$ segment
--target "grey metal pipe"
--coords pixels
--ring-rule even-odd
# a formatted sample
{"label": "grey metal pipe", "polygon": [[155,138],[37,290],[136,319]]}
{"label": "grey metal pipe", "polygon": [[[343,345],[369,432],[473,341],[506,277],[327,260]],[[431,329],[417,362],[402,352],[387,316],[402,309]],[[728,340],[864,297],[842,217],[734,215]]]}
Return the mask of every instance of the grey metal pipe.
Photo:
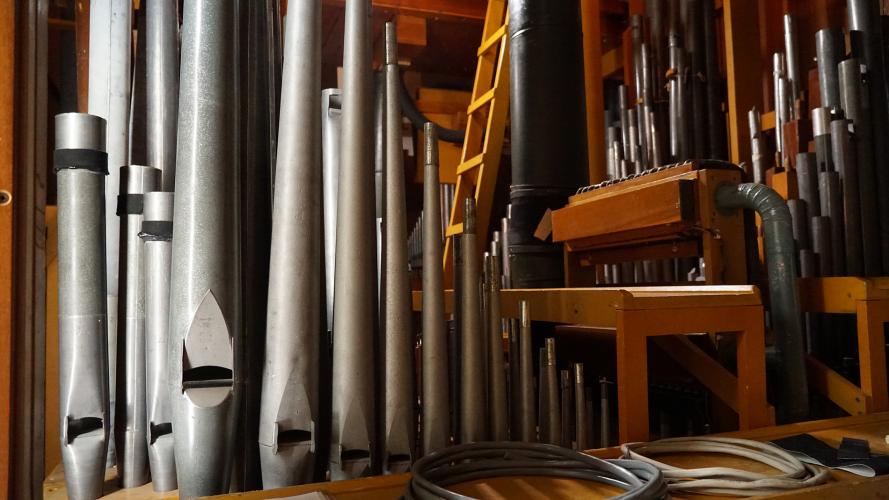
{"label": "grey metal pipe", "polygon": [[345,7],[344,73],[341,162],[337,215],[334,329],[333,337],[332,424],[330,468],[332,480],[348,479],[366,474],[376,466],[376,424],[374,366],[374,328],[368,326],[375,317],[376,299],[375,226],[372,126],[373,96],[372,63],[370,31],[371,8],[369,0],[350,0]]}
{"label": "grey metal pipe", "polygon": [[620,126],[622,139],[623,151],[622,157],[628,160],[635,158],[635,153],[630,150],[629,108],[628,91],[626,85],[620,85],[618,88],[618,95]]}
{"label": "grey metal pipe", "polygon": [[545,338],[545,361],[544,365],[546,373],[545,382],[545,386],[541,386],[541,393],[546,393],[545,401],[546,403],[546,422],[545,437],[541,440],[552,444],[559,445],[562,437],[561,420],[559,394],[559,377],[557,367],[555,347],[555,338]]}
{"label": "grey metal pipe", "polygon": [[815,144],[815,153],[814,157],[816,164],[816,172],[831,171],[835,169],[833,161],[831,146],[830,125],[832,119],[830,109],[826,107],[820,107],[812,110],[811,115],[812,120],[813,140]]}
{"label": "grey metal pipe", "polygon": [[266,330],[266,342],[259,416],[258,441],[263,487],[276,488],[312,481],[319,438],[316,431],[319,417],[319,334],[321,330],[320,275],[322,224],[321,122],[314,118],[321,104],[321,5],[319,0],[291,3],[287,20],[276,160]]}
{"label": "grey metal pipe", "polygon": [[162,187],[164,191],[172,191],[174,187],[175,171],[179,73],[179,29],[178,0],[156,0],[145,3],[146,29],[146,53],[147,79],[146,83],[147,161],[149,165],[162,170]]}
{"label": "grey metal pipe", "polygon": [[825,216],[812,217],[811,224],[811,234],[813,246],[813,251],[818,272],[818,276],[832,276],[833,262],[831,242],[831,222],[829,217]]}
{"label": "grey metal pipe", "polygon": [[844,240],[843,245],[845,249],[845,271],[847,275],[860,276],[864,274],[861,220],[860,188],[859,184],[857,158],[855,147],[851,140],[850,128],[851,122],[847,120],[836,120],[831,123],[832,152],[835,164],[839,173],[842,191]]}
{"label": "grey metal pipe", "polygon": [[173,206],[173,192],[156,192],[145,193],[142,228],[139,237],[144,241],[145,287],[146,407],[148,456],[153,490],[158,492],[171,491],[177,488],[173,443],[170,399],[167,384],[167,375],[169,344],[169,323]]}
{"label": "grey metal pipe", "polygon": [[572,448],[574,440],[574,408],[573,401],[574,387],[572,381],[572,374],[571,370],[559,370],[560,394],[561,436],[560,446],[567,448]]}
{"label": "grey metal pipe", "polygon": [[174,445],[180,497],[189,498],[227,492],[230,481],[240,395],[241,371],[240,360],[240,308],[237,241],[239,218],[238,210],[235,109],[236,77],[231,63],[235,56],[235,40],[232,35],[237,25],[236,4],[225,0],[197,0],[185,4],[183,18],[177,153],[176,200],[174,205],[175,235],[173,241],[171,271],[169,381],[172,401]]}
{"label": "grey metal pipe", "polygon": [[484,355],[485,349],[480,316],[481,307],[479,292],[479,257],[476,251],[475,216],[475,207],[474,198],[468,196],[464,201],[464,220],[461,241],[463,252],[461,303],[461,366],[460,442],[465,443],[483,441],[487,439],[487,415],[485,397],[485,362]]}
{"label": "grey metal pipe", "polygon": [[842,30],[838,28],[824,28],[816,32],[816,54],[821,101],[821,105],[830,109],[832,114],[840,107],[837,65],[842,60],[845,44]]}
{"label": "grey metal pipe", "polygon": [[869,96],[868,83],[863,79],[860,62],[856,59],[848,59],[839,63],[840,101],[847,119],[853,122],[854,130],[853,136],[856,146],[856,155],[859,178],[859,194],[861,207],[862,244],[864,264],[864,275],[875,276],[882,272],[881,253],[883,236],[880,231],[878,191],[877,190],[876,160],[873,147],[874,137],[871,125],[871,109],[868,104]]}
{"label": "grey metal pipe", "polygon": [[405,188],[405,177],[402,152],[402,117],[398,97],[400,80],[397,56],[395,24],[389,21],[385,26],[385,63],[384,67],[386,94],[385,111],[386,145],[384,180],[384,244],[383,249],[384,271],[382,276],[383,308],[381,330],[384,336],[385,354],[384,392],[385,396],[384,419],[385,425],[383,467],[385,473],[407,472],[416,452],[416,430],[414,372],[414,345],[408,265]]}
{"label": "grey metal pipe", "polygon": [[687,159],[688,153],[687,115],[687,109],[685,96],[686,92],[686,70],[685,55],[677,32],[669,35],[670,76],[668,84],[669,88],[670,152],[674,162]]}
{"label": "grey metal pipe", "polygon": [[832,252],[832,276],[843,276],[845,265],[844,230],[842,190],[840,183],[839,172],[819,172],[819,190],[821,198],[821,214],[830,218],[830,236]]}
{"label": "grey metal pipe", "polygon": [[424,181],[423,259],[422,275],[423,285],[422,329],[422,361],[421,366],[422,378],[422,452],[426,454],[444,448],[449,443],[449,381],[447,328],[445,322],[442,258],[443,254],[439,223],[441,216],[441,205],[439,201],[439,165],[438,142],[434,124],[428,122],[424,128],[425,149]]}
{"label": "grey metal pipe", "polygon": [[121,291],[118,317],[123,319],[118,328],[117,373],[122,375],[117,387],[115,433],[118,478],[123,488],[132,488],[146,484],[149,480],[147,415],[146,410],[145,294],[145,275],[143,243],[139,236],[143,217],[144,193],[157,190],[161,181],[161,170],[152,167],[132,165],[120,168],[121,190],[117,212],[121,219],[121,279],[124,286]]}
{"label": "grey metal pipe", "polygon": [[[792,15],[788,14],[784,14],[783,19],[783,33],[786,61],[787,77],[789,81],[790,91],[790,100],[791,104],[800,98],[800,93],[802,82],[800,74],[800,68],[798,60],[798,50],[796,36],[796,23]],[[792,120],[798,117],[791,116]],[[791,113],[794,107],[791,105]]]}
{"label": "grey metal pipe", "polygon": [[533,365],[531,319],[530,305],[524,299],[520,304],[520,330],[519,334],[520,350],[519,360],[520,366],[519,374],[520,378],[519,383],[520,400],[519,405],[519,440],[523,442],[536,442],[536,414],[534,406]]}
{"label": "grey metal pipe", "polygon": [[520,437],[522,420],[521,414],[522,386],[521,387],[520,354],[521,345],[520,338],[520,329],[518,324],[514,317],[506,320],[508,331],[509,351],[508,355],[509,371],[508,377],[509,399],[509,415],[510,419],[509,428],[510,439],[514,441],[518,441]]}
{"label": "grey metal pipe", "polygon": [[818,174],[816,164],[816,157],[815,153],[800,153],[797,155],[796,168],[797,182],[799,194],[799,199],[803,200],[806,204],[809,218],[821,215],[820,206],[820,197],[818,189]]}
{"label": "grey metal pipe", "polygon": [[322,104],[321,117],[323,212],[326,318],[327,330],[332,331],[334,303],[334,280],[336,244],[337,198],[340,170],[342,113],[341,108],[342,90],[333,88],[323,90],[321,98]]}
{"label": "grey metal pipe", "polygon": [[105,151],[106,121],[98,116],[76,113],[68,113],[55,116],[55,163],[58,191],[58,239],[59,421],[61,450],[68,496],[75,500],[95,499],[102,496],[107,449],[111,427],[109,392],[105,241],[105,177],[107,173],[107,155]]}
{"label": "grey metal pipe", "polygon": [[488,264],[485,269],[489,271],[487,278],[488,304],[488,334],[489,338],[488,353],[488,395],[490,426],[490,440],[495,441],[504,441],[508,439],[508,418],[506,376],[504,363],[502,318],[500,303],[501,278],[499,256],[491,255],[488,259]]}
{"label": "grey metal pipe", "polygon": [[783,125],[788,121],[786,86],[785,78],[786,66],[785,58],[783,53],[777,52],[773,54],[773,90],[774,106],[775,126],[776,148],[778,155],[779,166],[783,165],[784,137]]}
{"label": "grey metal pipe", "polygon": [[803,200],[797,199],[789,199],[787,203],[791,215],[794,239],[796,243],[796,247],[798,251],[810,248],[809,219],[807,205]]}
{"label": "grey metal pipe", "polygon": [[[600,389],[600,448],[607,448],[610,444],[610,399],[608,386],[609,382],[605,377],[599,379]],[[589,404],[593,402],[589,401],[586,403]]]}
{"label": "grey metal pipe", "polygon": [[587,412],[585,385],[584,367],[583,363],[575,363],[573,366],[573,378],[575,409],[575,449],[582,451],[588,449],[591,445],[591,440],[587,430],[588,428],[587,422],[590,416]]}
{"label": "grey metal pipe", "polygon": [[764,184],[767,166],[765,154],[765,144],[762,136],[761,121],[761,112],[754,107],[748,113],[748,124],[751,144],[752,164],[752,175],[754,182]]}
{"label": "grey metal pipe", "polygon": [[805,417],[808,413],[808,389],[805,365],[800,305],[796,284],[797,274],[790,213],[785,202],[775,191],[763,185],[748,183],[734,186],[723,186],[716,191],[717,206],[722,209],[738,208],[754,210],[761,215],[764,232],[765,251],[769,277],[769,293],[773,328],[776,333],[776,342],[783,372],[781,379],[781,394],[779,412],[786,421]]}

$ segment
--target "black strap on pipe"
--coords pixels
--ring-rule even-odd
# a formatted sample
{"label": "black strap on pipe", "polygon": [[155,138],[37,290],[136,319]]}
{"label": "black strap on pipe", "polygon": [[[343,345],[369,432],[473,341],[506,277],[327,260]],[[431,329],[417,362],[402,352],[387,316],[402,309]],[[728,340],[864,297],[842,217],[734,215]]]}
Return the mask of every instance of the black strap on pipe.
{"label": "black strap on pipe", "polygon": [[[424,125],[428,122],[432,123],[430,119],[423,114],[416,106],[416,104],[410,95],[402,77],[400,77],[400,91],[399,96],[403,115],[408,118],[412,125],[419,130],[423,129]],[[465,130],[459,130],[446,128],[434,123],[438,136],[438,138],[447,142],[462,144],[464,140]]]}

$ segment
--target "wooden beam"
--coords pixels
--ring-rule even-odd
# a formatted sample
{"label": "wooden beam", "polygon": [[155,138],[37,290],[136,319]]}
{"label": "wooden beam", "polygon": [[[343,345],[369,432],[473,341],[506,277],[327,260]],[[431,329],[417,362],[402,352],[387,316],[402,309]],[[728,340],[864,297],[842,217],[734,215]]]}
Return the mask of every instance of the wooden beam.
{"label": "wooden beam", "polygon": [[15,202],[13,161],[14,157],[14,106],[16,30],[15,20],[18,1],[14,0],[0,0],[0,66],[7,69],[0,74],[0,278],[0,352],[0,496],[6,497],[10,490],[10,474],[12,455],[10,434],[12,409],[12,374],[13,297],[14,291],[13,241],[14,227],[13,209]]}
{"label": "wooden beam", "polygon": [[594,184],[605,180],[604,107],[602,63],[601,18],[601,0],[581,0],[581,12],[583,39],[587,137],[588,147],[588,161],[589,183]]}
{"label": "wooden beam", "polygon": [[[484,20],[486,12],[487,3],[476,0],[373,0],[372,4],[374,8],[394,11],[398,13],[426,17],[445,17]],[[324,0],[324,5],[345,6],[345,0]]]}
{"label": "wooden beam", "polygon": [[75,32],[76,66],[77,84],[77,108],[78,112],[84,113],[88,112],[88,101],[89,61],[89,38],[90,0],[76,0],[75,9],[75,23],[76,25]]}
{"label": "wooden beam", "polygon": [[747,112],[754,106],[759,106],[762,101],[760,62],[759,42],[758,7],[756,3],[745,0],[724,0],[723,6],[728,94],[729,138],[730,160],[737,164],[743,162],[750,163],[750,143],[747,132]]}
{"label": "wooden beam", "polygon": [[613,77],[622,71],[624,62],[623,59],[623,46],[619,44],[619,46],[607,52],[602,55],[602,78],[609,78]]}

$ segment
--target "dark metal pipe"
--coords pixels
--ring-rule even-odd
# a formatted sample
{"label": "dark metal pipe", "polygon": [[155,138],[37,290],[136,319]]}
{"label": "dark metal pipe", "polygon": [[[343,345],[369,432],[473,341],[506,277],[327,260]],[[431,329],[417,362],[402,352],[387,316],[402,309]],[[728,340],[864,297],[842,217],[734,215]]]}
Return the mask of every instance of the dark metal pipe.
{"label": "dark metal pipe", "polygon": [[499,256],[487,256],[487,289],[488,299],[487,303],[488,335],[488,395],[490,426],[490,439],[494,441],[504,441],[508,439],[508,419],[506,377],[504,362],[502,318],[500,304],[500,283],[501,282]]}
{"label": "dark metal pipe", "polygon": [[609,383],[607,379],[603,377],[599,379],[600,389],[600,448],[607,448],[610,444],[610,408]]}
{"label": "dark metal pipe", "polygon": [[449,442],[449,387],[447,337],[444,308],[441,231],[438,222],[441,216],[441,206],[439,200],[439,161],[437,137],[434,125],[428,123],[424,130],[425,148],[424,182],[423,258],[422,276],[423,284],[422,333],[423,344],[421,369],[422,377],[422,452],[426,454],[444,448]]}
{"label": "dark metal pipe", "polygon": [[813,153],[798,153],[797,158],[796,167],[797,183],[799,191],[799,199],[805,201],[809,217],[815,217],[821,215],[820,206],[820,196],[818,190],[818,173],[816,163],[816,155]]}
{"label": "dark metal pipe", "polygon": [[105,177],[108,172],[108,158],[105,152],[106,121],[98,116],[76,113],[68,113],[55,116],[55,148],[54,163],[57,175],[58,197],[58,295],[59,364],[59,436],[68,497],[77,500],[95,499],[102,496],[107,451],[111,429],[109,389],[105,241]]}
{"label": "dark metal pipe", "polygon": [[530,305],[525,301],[520,301],[520,308],[520,371],[519,378],[520,396],[519,419],[520,417],[519,440],[525,442],[536,442],[536,414],[534,406],[533,365],[531,319]]}
{"label": "dark metal pipe", "polygon": [[830,109],[833,115],[840,106],[837,66],[843,57],[845,42],[842,30],[838,28],[824,28],[816,32],[816,53],[821,101],[821,105]]}
{"label": "dark metal pipe", "polygon": [[587,400],[586,402],[584,367],[583,363],[577,363],[573,365],[574,373],[573,372],[574,387],[575,415],[575,449],[582,451],[588,449],[591,445],[591,437],[588,432],[588,420],[591,416],[587,413]]}
{"label": "dark metal pipe", "polygon": [[468,196],[464,201],[463,230],[461,244],[463,248],[461,322],[461,368],[460,443],[467,443],[487,440],[487,411],[485,399],[485,343],[480,315],[481,309],[479,290],[479,257],[476,250],[475,217],[475,207],[474,198]]}
{"label": "dark metal pipe", "polygon": [[559,379],[557,367],[555,347],[555,338],[545,338],[545,352],[544,367],[546,376],[542,377],[546,384],[540,386],[541,398],[545,403],[545,409],[546,417],[545,421],[546,427],[541,437],[541,441],[556,445],[560,443],[562,436],[561,420],[559,394]]}
{"label": "dark metal pipe", "polygon": [[832,276],[843,276],[845,267],[844,226],[842,191],[838,172],[820,172],[819,177],[819,188],[821,199],[821,213],[830,218],[830,236],[832,252]]}
{"label": "dark metal pipe", "polygon": [[520,440],[522,420],[521,412],[522,402],[522,385],[520,353],[521,348],[520,333],[520,328],[515,319],[508,319],[507,323],[509,331],[509,377],[508,382],[510,394],[510,439],[516,441]]}
{"label": "dark metal pipe", "polygon": [[865,276],[875,276],[880,274],[882,270],[881,253],[883,237],[879,217],[879,206],[873,144],[874,138],[871,124],[871,109],[868,104],[869,98],[868,82],[862,79],[860,62],[855,59],[848,59],[839,64],[841,103],[847,119],[853,122],[854,130],[853,138],[855,142],[859,181],[859,192],[861,207],[861,217],[864,272]]}
{"label": "dark metal pipe", "polygon": [[815,146],[816,173],[835,170],[832,157],[830,132],[831,114],[829,109],[825,107],[820,107],[812,110],[811,115],[812,119],[813,139]]}
{"label": "dark metal pipe", "polygon": [[832,152],[835,164],[839,173],[842,188],[844,240],[845,256],[846,256],[845,271],[847,275],[856,276],[862,276],[864,272],[862,240],[860,192],[856,152],[849,129],[853,125],[847,120],[836,120],[831,123]]}
{"label": "dark metal pipe", "polygon": [[560,401],[561,423],[561,439],[560,446],[567,448],[572,448],[575,434],[574,421],[575,415],[573,402],[574,388],[572,382],[572,374],[570,370],[560,370]]}
{"label": "dark metal pipe", "polygon": [[790,212],[793,226],[793,233],[797,250],[800,251],[810,248],[809,219],[807,205],[803,200],[795,199],[787,200],[788,208]]}
{"label": "dark metal pipe", "polygon": [[724,186],[718,189],[716,195],[717,206],[723,209],[740,208],[754,210],[761,215],[764,232],[766,260],[769,272],[769,293],[773,325],[776,336],[776,343],[784,372],[781,378],[781,404],[779,411],[784,420],[793,420],[805,417],[808,413],[808,386],[805,366],[800,304],[796,284],[796,262],[790,213],[784,200],[773,190],[763,185],[749,183],[735,186]]}
{"label": "dark metal pipe", "polygon": [[818,276],[831,276],[833,268],[833,261],[831,243],[831,237],[830,218],[826,216],[812,217],[811,224],[811,234],[813,245],[813,250],[815,257],[818,272]]}
{"label": "dark metal pipe", "polygon": [[725,90],[725,86],[721,76],[718,61],[718,46],[716,38],[716,18],[714,2],[703,1],[702,6],[702,14],[705,60],[705,71],[707,98],[707,111],[708,115],[707,122],[709,152],[708,157],[715,159],[728,159],[726,124],[725,115],[722,111],[722,101]]}

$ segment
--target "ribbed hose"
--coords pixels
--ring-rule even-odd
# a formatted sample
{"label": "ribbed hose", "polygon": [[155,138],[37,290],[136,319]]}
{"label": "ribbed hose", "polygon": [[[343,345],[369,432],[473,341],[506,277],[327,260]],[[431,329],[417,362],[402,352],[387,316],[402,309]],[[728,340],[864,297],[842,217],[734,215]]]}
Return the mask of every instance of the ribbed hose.
{"label": "ribbed hose", "polygon": [[796,284],[797,269],[794,256],[795,251],[790,212],[784,199],[773,190],[765,185],[753,183],[721,186],[716,193],[716,205],[722,209],[752,209],[761,216],[764,235],[765,258],[767,267],[771,317],[782,374],[780,378],[779,418],[784,421],[796,421],[808,415],[808,386],[805,366],[800,304]]}

